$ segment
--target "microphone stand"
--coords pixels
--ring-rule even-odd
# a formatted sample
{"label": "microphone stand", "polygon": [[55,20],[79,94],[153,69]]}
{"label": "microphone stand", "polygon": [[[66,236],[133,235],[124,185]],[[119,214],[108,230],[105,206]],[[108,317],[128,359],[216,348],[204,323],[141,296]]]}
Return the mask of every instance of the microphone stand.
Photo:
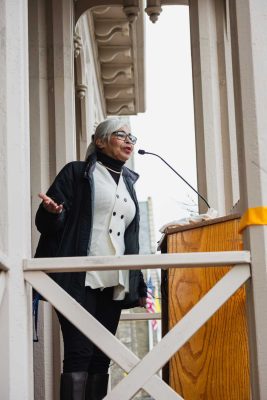
{"label": "microphone stand", "polygon": [[140,149],[139,151],[138,149],[138,153],[142,155],[147,154],[153,155],[157,157],[163,161],[171,170],[191,188],[200,198],[204,201],[208,208],[209,209],[210,207],[206,199],[199,193],[198,192],[188,181],[184,178],[169,164],[165,161],[162,157],[155,153],[145,151]]}

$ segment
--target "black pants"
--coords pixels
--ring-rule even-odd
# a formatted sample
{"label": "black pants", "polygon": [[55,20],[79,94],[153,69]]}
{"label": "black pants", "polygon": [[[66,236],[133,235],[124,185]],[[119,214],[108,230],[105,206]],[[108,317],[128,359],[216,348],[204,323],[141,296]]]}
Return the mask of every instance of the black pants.
{"label": "black pants", "polygon": [[[100,374],[107,373],[109,367],[110,359],[100,350],[86,337],[63,316],[57,312],[63,336],[64,346],[64,351],[63,372],[65,373],[69,372],[86,371],[90,374]],[[120,318],[121,310],[120,302],[112,300],[113,294],[113,287],[107,288],[101,291],[100,289],[92,289],[89,287],[85,287],[86,294],[84,308],[112,333],[115,335]]]}

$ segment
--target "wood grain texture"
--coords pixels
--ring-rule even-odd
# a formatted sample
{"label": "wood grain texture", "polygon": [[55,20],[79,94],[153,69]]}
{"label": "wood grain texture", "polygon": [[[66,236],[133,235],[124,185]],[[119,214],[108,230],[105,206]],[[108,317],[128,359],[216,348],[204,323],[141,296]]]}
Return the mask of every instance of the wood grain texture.
{"label": "wood grain texture", "polygon": [[[194,335],[169,362],[169,373],[170,385],[186,400],[250,400],[247,327],[245,307],[245,288],[243,287]],[[170,330],[229,269],[229,267],[215,268],[170,269],[168,286],[169,310],[168,308]],[[213,251],[242,250],[242,241],[238,231],[239,220],[235,219],[167,235],[168,252],[194,252]]]}

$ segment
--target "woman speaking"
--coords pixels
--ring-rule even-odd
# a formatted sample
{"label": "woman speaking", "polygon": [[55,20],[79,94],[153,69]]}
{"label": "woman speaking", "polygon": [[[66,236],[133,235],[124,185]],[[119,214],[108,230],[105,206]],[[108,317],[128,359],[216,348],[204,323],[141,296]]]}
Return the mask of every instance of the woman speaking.
{"label": "woman speaking", "polygon": [[[42,200],[36,215],[36,225],[41,235],[35,257],[103,256],[110,255],[139,254],[139,209],[134,187],[138,175],[123,165],[131,156],[137,138],[131,134],[126,123],[121,118],[109,118],[98,125],[87,152],[86,161],[69,162],[57,176],[46,194],[38,194]],[[112,271],[55,273],[50,276],[105,327],[115,335],[122,308],[146,305],[146,285],[141,271],[125,271]],[[57,312],[62,332],[64,344],[63,372],[61,376],[60,395],[61,400],[101,400],[107,394],[109,358],[100,350],[62,315]]]}

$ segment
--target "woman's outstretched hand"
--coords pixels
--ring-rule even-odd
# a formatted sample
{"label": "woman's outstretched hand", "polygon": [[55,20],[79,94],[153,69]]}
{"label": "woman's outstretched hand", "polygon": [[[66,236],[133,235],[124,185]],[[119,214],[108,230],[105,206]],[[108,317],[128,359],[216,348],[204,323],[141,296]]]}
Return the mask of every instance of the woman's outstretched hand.
{"label": "woman's outstretched hand", "polygon": [[48,196],[42,193],[39,193],[38,195],[43,201],[43,207],[49,212],[55,214],[59,214],[62,212],[63,208],[63,204],[58,204]]}
{"label": "woman's outstretched hand", "polygon": [[146,308],[146,302],[147,298],[145,297],[139,297],[139,306],[142,307]]}

